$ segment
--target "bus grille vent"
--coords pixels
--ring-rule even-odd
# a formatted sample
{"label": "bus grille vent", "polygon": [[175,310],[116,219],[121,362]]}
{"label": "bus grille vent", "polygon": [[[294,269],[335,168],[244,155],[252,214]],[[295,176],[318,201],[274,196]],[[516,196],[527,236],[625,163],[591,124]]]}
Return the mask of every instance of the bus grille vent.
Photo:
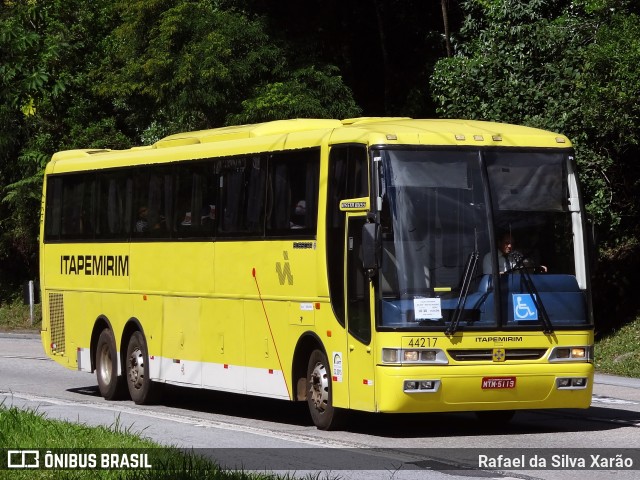
{"label": "bus grille vent", "polygon": [[[493,361],[493,350],[489,349],[456,349],[454,350],[448,350],[449,355],[456,361]],[[540,348],[542,349],[505,349],[505,360],[537,360],[543,357],[548,349]]]}
{"label": "bus grille vent", "polygon": [[52,349],[57,353],[65,354],[65,334],[64,309],[63,294],[57,293],[49,293],[49,317],[51,333],[51,343],[56,346]]}

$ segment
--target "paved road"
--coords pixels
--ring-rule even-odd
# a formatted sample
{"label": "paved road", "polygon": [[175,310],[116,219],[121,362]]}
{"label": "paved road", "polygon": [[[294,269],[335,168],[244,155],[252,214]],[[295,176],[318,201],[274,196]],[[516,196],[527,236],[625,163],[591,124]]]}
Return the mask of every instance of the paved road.
{"label": "paved road", "polygon": [[196,390],[168,388],[159,406],[136,406],[130,401],[108,402],[99,396],[94,375],[66,370],[45,357],[37,334],[0,334],[0,402],[26,408],[36,408],[50,417],[77,421],[90,425],[119,425],[159,442],[189,448],[201,448],[215,455],[224,447],[224,462],[230,465],[251,461],[258,465],[270,465],[272,470],[319,471],[333,470],[342,478],[361,478],[365,473],[361,470],[340,470],[344,464],[377,470],[367,471],[367,478],[432,478],[462,479],[472,477],[492,478],[591,479],[613,478],[617,480],[640,477],[640,471],[592,471],[510,470],[506,468],[473,469],[462,472],[450,469],[478,465],[478,449],[493,448],[492,453],[511,452],[510,448],[522,449],[529,456],[536,452],[571,453],[570,448],[588,449],[582,453],[609,446],[615,453],[640,445],[640,380],[597,374],[592,407],[587,410],[521,412],[510,425],[496,425],[491,430],[480,426],[471,414],[391,415],[354,415],[354,421],[347,430],[339,432],[320,432],[311,425],[305,407],[285,402]]}

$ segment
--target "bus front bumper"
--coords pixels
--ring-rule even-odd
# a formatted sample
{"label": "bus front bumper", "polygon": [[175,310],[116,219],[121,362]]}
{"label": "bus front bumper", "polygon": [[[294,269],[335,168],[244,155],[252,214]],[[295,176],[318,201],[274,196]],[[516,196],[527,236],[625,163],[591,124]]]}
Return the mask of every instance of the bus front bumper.
{"label": "bus front bumper", "polygon": [[586,408],[590,407],[593,385],[593,365],[589,363],[568,363],[564,364],[521,365],[505,364],[500,365],[488,364],[469,366],[450,365],[446,366],[377,366],[376,387],[377,411],[382,412],[412,413],[433,412],[498,410],[573,408]]}

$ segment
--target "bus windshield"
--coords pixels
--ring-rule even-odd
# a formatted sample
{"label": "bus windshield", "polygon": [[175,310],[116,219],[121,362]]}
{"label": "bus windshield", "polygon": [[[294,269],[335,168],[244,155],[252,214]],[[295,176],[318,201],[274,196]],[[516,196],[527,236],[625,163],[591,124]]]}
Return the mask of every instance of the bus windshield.
{"label": "bus windshield", "polygon": [[381,298],[378,328],[418,330],[448,330],[514,328],[540,329],[571,328],[588,324],[582,223],[571,159],[565,151],[477,150],[454,151],[415,149],[379,150],[378,188],[381,199],[382,262],[377,281]]}

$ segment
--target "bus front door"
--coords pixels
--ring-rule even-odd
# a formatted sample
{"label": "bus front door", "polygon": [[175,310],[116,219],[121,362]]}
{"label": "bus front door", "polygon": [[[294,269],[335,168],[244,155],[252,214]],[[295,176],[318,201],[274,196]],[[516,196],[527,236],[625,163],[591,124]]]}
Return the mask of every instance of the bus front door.
{"label": "bus front door", "polygon": [[374,343],[372,333],[372,310],[371,306],[372,294],[372,283],[365,273],[362,260],[362,229],[367,217],[356,215],[349,215],[346,236],[346,299],[348,373],[350,408],[367,411],[375,411],[374,352]]}

